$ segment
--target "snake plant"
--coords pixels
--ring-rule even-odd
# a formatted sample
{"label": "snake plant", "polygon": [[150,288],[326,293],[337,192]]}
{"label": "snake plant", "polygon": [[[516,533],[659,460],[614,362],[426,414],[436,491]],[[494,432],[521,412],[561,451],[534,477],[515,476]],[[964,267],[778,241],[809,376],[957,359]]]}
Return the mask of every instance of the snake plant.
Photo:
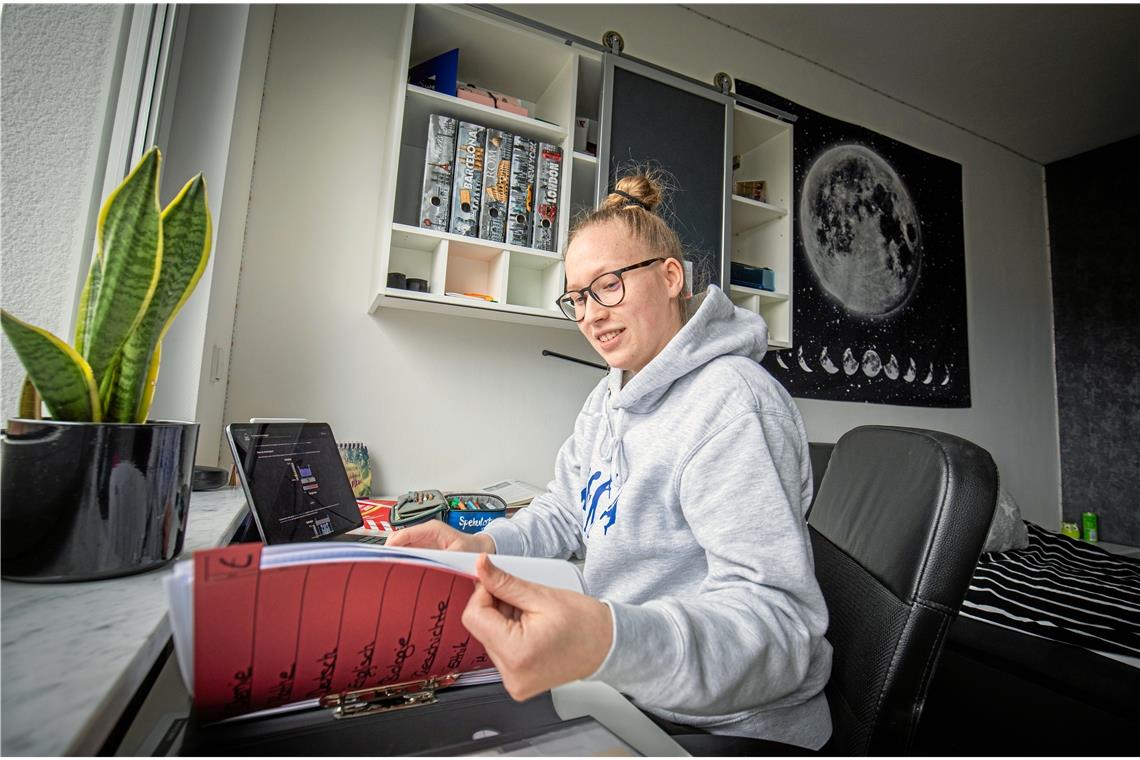
{"label": "snake plant", "polygon": [[28,374],[20,404],[20,416],[39,418],[41,400],[55,421],[146,422],[159,370],[162,339],[204,272],[210,252],[211,228],[205,181],[200,174],[191,179],[165,209],[160,208],[158,192],[161,154],[152,147],[106,200],[99,215],[96,236],[97,250],[81,294],[75,339],[72,346],[44,329],[32,326],[2,310],[2,327]]}

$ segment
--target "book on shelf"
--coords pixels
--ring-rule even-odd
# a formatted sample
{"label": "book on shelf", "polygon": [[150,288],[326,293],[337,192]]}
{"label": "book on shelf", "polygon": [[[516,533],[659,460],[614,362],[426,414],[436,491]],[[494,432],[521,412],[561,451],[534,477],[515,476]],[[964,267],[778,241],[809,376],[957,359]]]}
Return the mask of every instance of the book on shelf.
{"label": "book on shelf", "polygon": [[[448,686],[500,680],[483,647],[462,625],[462,613],[474,589],[475,554],[347,543],[307,543],[278,545],[238,544],[193,553],[192,559],[179,561],[165,581],[177,660],[199,719],[208,722],[269,710],[296,709],[321,705],[342,714],[404,707],[425,702],[423,695]],[[493,556],[495,565],[528,581],[584,592],[585,582],[575,566],[563,560]]]}
{"label": "book on shelf", "polygon": [[484,170],[482,207],[480,215],[479,238],[496,242],[505,242],[506,236],[507,204],[509,200],[511,160],[513,145],[513,134],[489,127],[486,131],[486,145],[484,155]]}
{"label": "book on shelf", "polygon": [[515,134],[513,140],[506,236],[506,243],[529,248],[531,241],[531,232],[534,204],[534,189],[537,155],[537,142]]}
{"label": "book on shelf", "polygon": [[532,248],[552,252],[557,250],[558,213],[560,204],[562,170],[562,149],[558,146],[546,143],[541,143],[538,150],[535,187],[535,201],[533,219]]}
{"label": "book on shelf", "polygon": [[451,195],[456,144],[456,134],[457,120],[451,117],[431,113],[428,120],[428,132],[425,153],[425,162],[419,222],[422,227],[444,231],[448,231],[451,205]]}
{"label": "book on shelf", "polygon": [[358,498],[366,498],[372,496],[372,477],[370,461],[367,446],[362,442],[338,442],[337,446],[354,494]]}
{"label": "book on shelf", "polygon": [[451,213],[448,231],[454,234],[478,238],[483,181],[486,127],[460,120],[456,135],[456,150],[454,166]]}
{"label": "book on shelf", "polygon": [[459,49],[455,48],[416,65],[409,70],[408,83],[451,96],[457,96],[457,79],[459,55]]}

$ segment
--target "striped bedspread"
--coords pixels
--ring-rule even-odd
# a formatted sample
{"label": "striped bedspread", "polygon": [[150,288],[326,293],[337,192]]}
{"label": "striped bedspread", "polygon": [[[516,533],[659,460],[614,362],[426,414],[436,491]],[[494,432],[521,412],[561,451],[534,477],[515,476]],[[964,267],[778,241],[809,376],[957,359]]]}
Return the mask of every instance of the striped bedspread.
{"label": "striped bedspread", "polygon": [[1140,668],[1140,560],[1112,554],[1094,545],[1046,530],[1026,521],[1029,543],[1025,549],[981,555],[959,614],[987,623],[1081,647]]}

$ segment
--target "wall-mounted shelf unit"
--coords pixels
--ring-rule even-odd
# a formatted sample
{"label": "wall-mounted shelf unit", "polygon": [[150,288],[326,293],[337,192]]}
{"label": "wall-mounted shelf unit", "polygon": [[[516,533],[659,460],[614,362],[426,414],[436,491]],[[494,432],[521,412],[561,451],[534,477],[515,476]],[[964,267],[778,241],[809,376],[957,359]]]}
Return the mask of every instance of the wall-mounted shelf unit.
{"label": "wall-mounted shelf unit", "polygon": [[[603,124],[604,53],[476,8],[450,5],[409,5],[395,83],[386,165],[381,181],[383,190],[371,310],[406,309],[576,329],[553,304],[564,284],[563,258],[571,220],[595,206],[609,170],[593,155],[573,150],[573,119],[579,115]],[[441,114],[560,146],[563,156],[556,250],[551,252],[457,235],[418,226],[429,114]],[[788,347],[791,343],[791,125],[737,105],[732,112],[733,148],[743,158],[736,179],[763,179],[769,184],[766,204],[735,196],[729,202],[733,260],[774,269],[777,293],[733,286],[726,289],[736,304],[766,316],[772,347]],[[535,103],[532,113],[525,117],[407,83],[408,68],[454,48],[460,49],[458,79]],[[388,274],[397,272],[428,281],[427,293],[388,287]],[[483,293],[495,302],[447,294]]]}
{"label": "wall-mounted shelf unit", "polygon": [[733,174],[734,181],[763,180],[766,184],[767,201],[761,202],[735,195],[731,202],[732,230],[732,261],[772,269],[775,276],[775,292],[733,285],[729,285],[728,294],[738,306],[762,314],[769,325],[769,345],[778,349],[792,346],[792,215],[789,211],[792,197],[792,125],[740,105],[734,108],[733,131],[733,152],[740,157],[740,166]]}
{"label": "wall-mounted shelf unit", "polygon": [[[583,73],[600,77],[600,54],[573,49],[552,37],[474,9],[460,6],[416,5],[409,8],[398,86],[399,102],[394,104],[392,157],[385,182],[392,188],[390,214],[382,213],[372,309],[400,308],[576,329],[553,303],[563,288],[562,258],[573,208],[593,206],[597,159],[573,152],[572,125],[581,97],[578,78]],[[429,114],[441,114],[559,146],[563,151],[556,251],[552,252],[441,232],[418,226]],[[406,83],[407,68],[454,48],[460,49],[458,79],[535,103],[531,116],[522,116]],[[428,281],[427,293],[387,287],[388,274],[396,272]],[[474,292],[489,295],[495,302],[447,295]],[[585,86],[596,93],[600,82]]]}

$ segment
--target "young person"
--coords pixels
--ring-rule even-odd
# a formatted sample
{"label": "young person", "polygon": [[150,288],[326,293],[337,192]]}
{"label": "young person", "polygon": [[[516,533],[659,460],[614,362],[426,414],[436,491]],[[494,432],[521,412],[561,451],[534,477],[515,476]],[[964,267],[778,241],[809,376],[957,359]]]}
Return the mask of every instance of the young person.
{"label": "young person", "polygon": [[582,677],[607,682],[659,718],[713,733],[762,738],[817,749],[830,737],[831,721],[823,689],[830,675],[831,649],[824,637],[828,613],[817,582],[804,514],[810,502],[812,483],[806,432],[799,413],[785,390],[758,363],[767,348],[767,326],[760,316],[738,308],[714,285],[697,300],[687,297],[681,242],[656,212],[662,193],[651,176],[624,177],[602,206],[574,226],[565,257],[567,291],[557,302],[612,369],[585,401],[572,434],[559,451],[548,491],[511,519],[495,520],[480,534],[467,535],[434,520],[396,533],[388,544],[565,558],[585,550],[584,574],[592,597],[528,583],[499,570],[484,555],[477,564],[479,582],[462,619],[484,645],[513,698],[522,699]]}

